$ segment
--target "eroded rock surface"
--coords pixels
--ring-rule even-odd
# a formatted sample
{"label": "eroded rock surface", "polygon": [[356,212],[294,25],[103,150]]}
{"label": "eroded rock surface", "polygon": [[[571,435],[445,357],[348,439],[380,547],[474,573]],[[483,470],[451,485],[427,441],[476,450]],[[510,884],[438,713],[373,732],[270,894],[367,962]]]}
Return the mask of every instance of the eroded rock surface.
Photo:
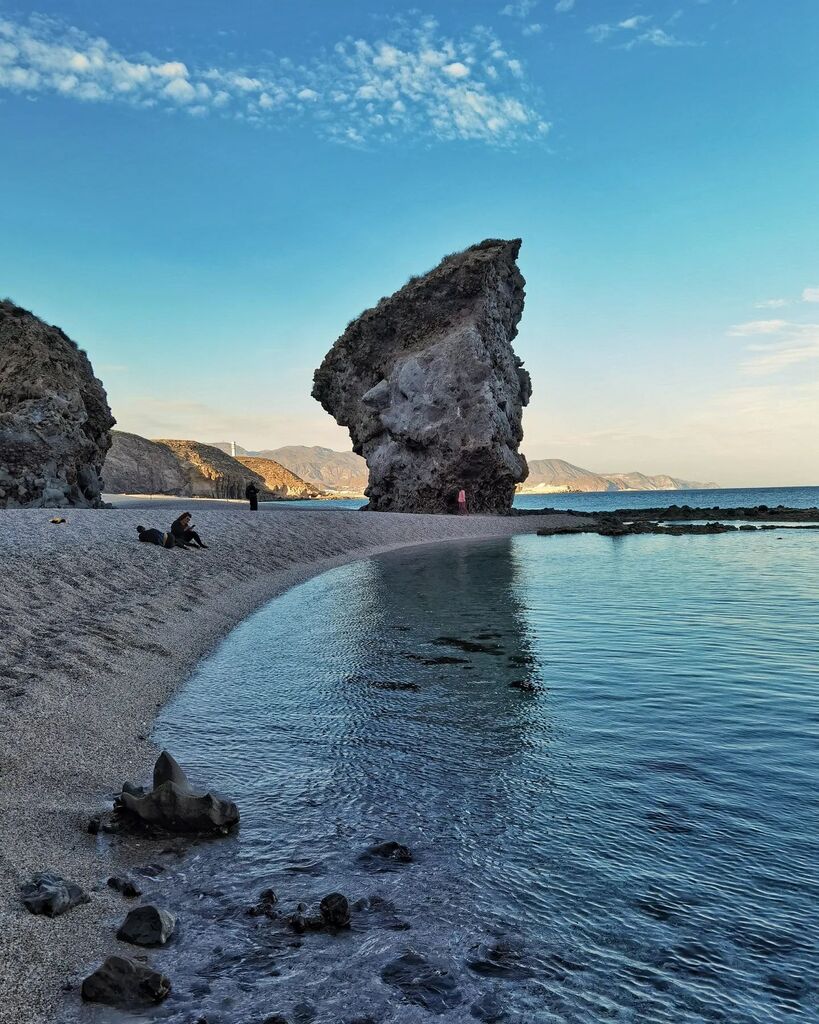
{"label": "eroded rock surface", "polygon": [[81,990],[82,998],[87,1001],[96,1002],[123,1009],[132,1010],[148,1007],[159,1003],[166,998],[171,988],[171,982],[165,975],[129,958],[110,955],[103,964],[83,981]]}
{"label": "eroded rock surface", "polygon": [[188,475],[176,455],[166,446],[132,433],[113,431],[111,447],[106,457],[103,470],[105,492],[128,494],[152,494],[185,495],[190,492]]}
{"label": "eroded rock surface", "polygon": [[369,509],[383,511],[454,512],[459,489],[465,488],[469,510],[499,513],[510,509],[516,485],[525,479],[529,470],[519,447],[522,437],[522,410],[531,396],[531,380],[512,347],[524,304],[524,280],[516,264],[521,241],[489,240],[446,258],[430,273],[414,280],[351,323],[315,372],[313,395],[340,424],[349,428],[355,452],[365,457],[369,470]]}
{"label": "eroded rock surface", "polygon": [[51,872],[45,872],[36,875],[32,880],[24,884],[21,889],[21,898],[23,903],[32,914],[40,914],[50,917],[58,916],[78,905],[89,902],[90,897],[79,885]]}
{"label": "eroded rock surface", "polygon": [[212,834],[226,834],[239,823],[239,812],[235,803],[212,793],[196,791],[190,785],[183,770],[169,753],[163,751],[155,764],[153,789],[146,793],[140,788],[125,784],[118,801],[120,813],[133,822],[147,828],[177,834],[191,833]]}
{"label": "eroded rock surface", "polygon": [[114,423],[103,385],[95,376],[87,356],[59,327],[51,326],[8,300],[0,302],[0,507],[99,507],[102,503],[100,478],[104,459],[110,444],[110,431]]}

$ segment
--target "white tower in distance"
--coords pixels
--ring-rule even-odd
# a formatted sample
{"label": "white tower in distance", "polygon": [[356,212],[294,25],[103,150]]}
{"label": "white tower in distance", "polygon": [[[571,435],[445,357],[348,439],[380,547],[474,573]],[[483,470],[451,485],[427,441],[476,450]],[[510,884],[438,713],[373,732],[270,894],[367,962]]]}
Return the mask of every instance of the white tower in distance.
{"label": "white tower in distance", "polygon": [[236,452],[236,442],[232,440],[231,445],[231,455],[235,458],[237,453]]}

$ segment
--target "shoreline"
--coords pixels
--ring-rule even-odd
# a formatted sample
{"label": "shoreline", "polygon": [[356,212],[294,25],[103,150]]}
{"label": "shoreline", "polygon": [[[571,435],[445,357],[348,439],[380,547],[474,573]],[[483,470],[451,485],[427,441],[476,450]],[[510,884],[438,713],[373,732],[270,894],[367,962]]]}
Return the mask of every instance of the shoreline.
{"label": "shoreline", "polygon": [[[0,977],[7,995],[0,1009],[0,1024],[44,1024],[55,1020],[63,987],[104,956],[121,949],[107,920],[125,912],[121,896],[106,886],[108,876],[127,869],[122,850],[86,832],[88,817],[105,806],[124,780],[146,777],[158,752],[148,739],[157,713],[199,663],[240,622],[260,606],[294,586],[339,565],[402,548],[445,542],[501,538],[577,521],[569,514],[517,517],[417,515],[277,508],[272,515],[252,514],[230,502],[176,499],[166,504],[131,498],[124,508],[58,511],[68,522],[52,526],[53,509],[10,510],[0,514],[0,563],[6,583],[0,596],[0,608],[8,624],[0,654],[0,714],[5,739],[0,757]],[[80,884],[92,894],[91,902],[55,919],[31,916],[19,902],[19,886],[38,871],[51,869]],[[161,525],[189,506],[209,551],[166,549],[136,542],[135,525]],[[135,841],[125,860],[138,864],[141,845]]]}

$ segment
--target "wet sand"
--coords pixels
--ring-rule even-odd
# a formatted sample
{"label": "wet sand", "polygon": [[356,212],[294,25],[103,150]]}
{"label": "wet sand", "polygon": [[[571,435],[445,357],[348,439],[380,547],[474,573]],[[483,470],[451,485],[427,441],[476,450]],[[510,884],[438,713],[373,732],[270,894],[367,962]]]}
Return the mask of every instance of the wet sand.
{"label": "wet sand", "polygon": [[[408,545],[506,536],[571,523],[573,516],[449,517],[290,509],[284,503],[252,515],[242,503],[186,499],[150,500],[130,495],[114,510],[25,510],[0,512],[0,728],[0,1024],[51,1024],[57,1015],[63,984],[79,981],[90,964],[117,948],[112,922],[124,914],[123,898],[105,885],[107,877],[122,869],[121,856],[86,831],[88,817],[107,806],[124,779],[145,779],[157,752],[148,739],[155,714],[201,658],[256,607],[295,584],[339,564]],[[51,869],[79,883],[91,893],[91,902],[53,920],[28,914],[19,901],[19,886],[36,872]],[[164,528],[183,509],[190,509],[209,550],[169,550],[136,541],[136,524]],[[56,513],[68,519],[63,526],[48,522]]]}

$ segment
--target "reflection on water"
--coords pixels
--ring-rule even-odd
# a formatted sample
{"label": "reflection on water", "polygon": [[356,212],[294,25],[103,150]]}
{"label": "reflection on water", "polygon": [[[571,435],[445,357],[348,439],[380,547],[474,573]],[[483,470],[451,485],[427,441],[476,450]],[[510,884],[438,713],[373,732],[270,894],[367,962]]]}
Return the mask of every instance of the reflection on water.
{"label": "reflection on water", "polygon": [[[198,780],[214,779],[240,804],[244,822],[237,838],[200,846],[157,883],[158,898],[180,914],[180,939],[155,959],[175,979],[175,993],[155,1019],[255,1024],[276,1013],[290,1021],[419,1023],[440,1012],[450,1021],[739,1023],[817,1020],[819,689],[816,659],[819,549],[813,534],[775,533],[672,538],[530,537],[401,553],[340,568],[289,592],[239,627],[166,710],[156,733]],[[272,885],[285,912],[336,890],[360,901],[349,933],[294,935],[279,921],[247,916],[243,910]],[[360,856],[369,845],[388,839],[408,844],[416,858],[399,866]]]}

